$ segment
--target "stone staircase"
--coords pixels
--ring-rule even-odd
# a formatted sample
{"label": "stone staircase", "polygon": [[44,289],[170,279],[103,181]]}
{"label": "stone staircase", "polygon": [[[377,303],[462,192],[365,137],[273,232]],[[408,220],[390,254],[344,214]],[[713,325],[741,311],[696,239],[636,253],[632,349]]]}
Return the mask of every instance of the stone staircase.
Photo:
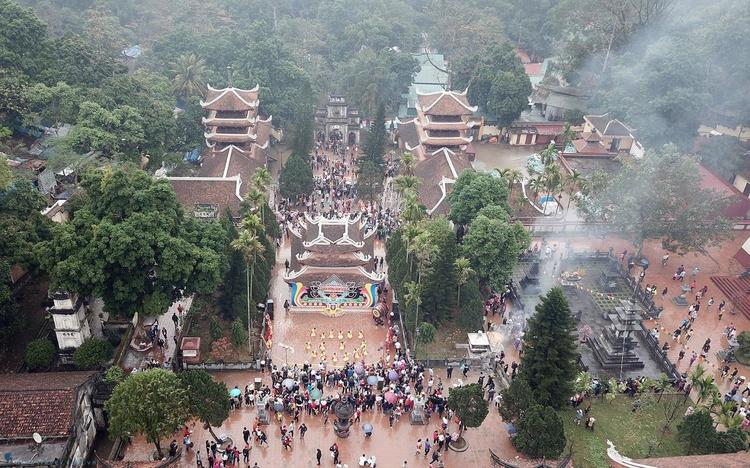
{"label": "stone staircase", "polygon": [[[737,311],[743,314],[746,318],[750,319],[750,276],[743,274],[738,276],[711,276],[711,280],[726,297],[728,301],[734,304]],[[730,303],[730,312],[732,307]]]}

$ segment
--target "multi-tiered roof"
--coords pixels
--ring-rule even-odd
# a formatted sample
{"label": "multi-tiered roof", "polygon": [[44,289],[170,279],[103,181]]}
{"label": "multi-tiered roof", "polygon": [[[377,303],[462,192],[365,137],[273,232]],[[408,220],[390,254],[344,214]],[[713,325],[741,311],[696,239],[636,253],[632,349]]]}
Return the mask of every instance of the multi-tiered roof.
{"label": "multi-tiered roof", "polygon": [[456,153],[463,151],[473,138],[469,133],[475,122],[470,118],[478,108],[469,104],[466,95],[466,91],[461,92],[451,91],[440,91],[429,93],[417,93],[417,117],[406,121],[397,121],[400,136],[404,139],[406,149],[415,152],[419,159],[425,159],[432,153],[444,147]]}
{"label": "multi-tiered roof", "polygon": [[204,157],[197,177],[169,177],[170,181],[174,187],[179,201],[188,208],[195,208],[196,217],[206,212],[205,205],[212,205],[220,214],[226,207],[236,214],[244,195],[248,190],[247,183],[258,168],[263,167],[266,163],[266,154],[272,129],[272,117],[262,118],[258,115],[259,97],[259,89],[257,85],[249,90],[232,87],[217,89],[208,85],[206,97],[200,103],[207,115],[201,120],[205,128],[204,136],[209,152]]}

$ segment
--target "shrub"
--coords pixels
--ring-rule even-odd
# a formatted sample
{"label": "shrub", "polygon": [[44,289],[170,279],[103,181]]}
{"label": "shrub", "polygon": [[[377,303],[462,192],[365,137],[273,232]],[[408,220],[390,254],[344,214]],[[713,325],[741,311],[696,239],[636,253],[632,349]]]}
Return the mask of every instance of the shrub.
{"label": "shrub", "polygon": [[224,336],[224,331],[222,326],[220,322],[217,317],[211,316],[209,320],[209,332],[212,340],[218,340]]}
{"label": "shrub", "polygon": [[248,339],[248,335],[243,323],[240,319],[236,319],[232,322],[231,331],[231,339],[232,343],[235,347],[239,347],[246,343]]}
{"label": "shrub", "polygon": [[422,322],[419,326],[419,341],[423,343],[430,343],[434,341],[436,331],[435,327],[431,324],[427,322]]}
{"label": "shrub", "polygon": [[104,377],[104,381],[109,384],[116,385],[123,381],[127,376],[124,370],[118,366],[113,366],[106,370]]}
{"label": "shrub", "polygon": [[47,369],[52,365],[56,350],[54,344],[46,339],[42,338],[29,342],[26,347],[25,358],[25,362],[28,368],[33,371],[36,370]]}
{"label": "shrub", "polygon": [[99,338],[92,337],[85,340],[78,349],[76,349],[73,355],[74,364],[80,369],[93,369],[107,362],[112,356],[114,349],[110,342]]}

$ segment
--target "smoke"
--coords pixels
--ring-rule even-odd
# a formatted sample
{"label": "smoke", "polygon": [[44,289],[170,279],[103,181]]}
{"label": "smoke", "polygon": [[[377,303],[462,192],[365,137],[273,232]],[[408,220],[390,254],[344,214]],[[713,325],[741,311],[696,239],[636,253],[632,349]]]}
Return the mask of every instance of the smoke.
{"label": "smoke", "polygon": [[[650,149],[672,141],[686,149],[692,146],[692,138],[700,123],[714,124],[718,122],[738,124],[749,119],[750,95],[750,10],[746,0],[673,0],[671,5],[659,19],[637,29],[620,45],[615,44],[604,69],[606,50],[590,56],[578,71],[581,81],[595,83],[594,111],[610,112],[636,130],[636,136]],[[657,0],[638,0],[631,3],[649,3]]]}

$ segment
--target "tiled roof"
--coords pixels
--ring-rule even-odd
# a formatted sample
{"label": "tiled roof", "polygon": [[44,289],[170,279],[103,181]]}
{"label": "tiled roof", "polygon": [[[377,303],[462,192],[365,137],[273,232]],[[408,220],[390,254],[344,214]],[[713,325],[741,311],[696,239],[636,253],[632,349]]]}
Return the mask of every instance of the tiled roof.
{"label": "tiled roof", "polygon": [[748,318],[750,318],[750,278],[746,277],[728,276],[712,276],[711,280],[735,307]]}
{"label": "tiled roof", "polygon": [[235,214],[239,212],[241,199],[239,198],[241,187],[239,176],[224,178],[194,177],[172,177],[167,178],[174,188],[179,202],[188,210],[192,210],[196,204],[203,204],[216,205],[219,210],[219,217],[228,208]]}
{"label": "tiled roof", "polygon": [[416,164],[414,171],[415,175],[420,178],[419,193],[420,199],[430,214],[443,214],[447,208],[446,198],[452,189],[452,185],[458,176],[465,170],[472,167],[465,155],[454,153],[444,148],[426,157],[426,159]]}
{"label": "tiled roof", "polygon": [[609,114],[605,114],[601,115],[587,115],[583,117],[590,122],[601,134],[611,136],[628,136],[632,134],[633,130],[628,127],[617,119],[613,119],[609,117]]}
{"label": "tiled roof", "polygon": [[418,94],[418,103],[422,110],[425,114],[442,115],[461,115],[470,114],[476,111],[476,107],[472,107],[467,100],[465,92],[461,93],[453,91],[444,91],[440,92],[425,94]]}
{"label": "tiled roof", "polygon": [[652,458],[637,460],[635,462],[646,465],[661,468],[707,467],[716,468],[747,468],[750,464],[747,452],[743,451],[736,453],[683,456],[656,458]]}
{"label": "tiled roof", "polygon": [[56,373],[4,374],[0,380],[0,438],[17,438],[30,439],[35,431],[47,438],[66,437],[73,420],[77,389],[96,374],[91,372],[62,372]]}
{"label": "tiled roof", "polygon": [[416,125],[416,119],[411,119],[413,120],[402,122],[397,120],[397,130],[400,137],[405,143],[408,149],[412,149],[417,147],[420,143],[417,129]]}
{"label": "tiled roof", "polygon": [[542,69],[543,63],[524,63],[524,67],[525,71],[528,76],[536,76],[542,74]]}
{"label": "tiled roof", "polygon": [[258,86],[250,90],[246,90],[231,87],[222,89],[217,89],[208,85],[206,98],[199,103],[204,109],[213,110],[232,110],[237,111],[255,109],[258,104]]}

